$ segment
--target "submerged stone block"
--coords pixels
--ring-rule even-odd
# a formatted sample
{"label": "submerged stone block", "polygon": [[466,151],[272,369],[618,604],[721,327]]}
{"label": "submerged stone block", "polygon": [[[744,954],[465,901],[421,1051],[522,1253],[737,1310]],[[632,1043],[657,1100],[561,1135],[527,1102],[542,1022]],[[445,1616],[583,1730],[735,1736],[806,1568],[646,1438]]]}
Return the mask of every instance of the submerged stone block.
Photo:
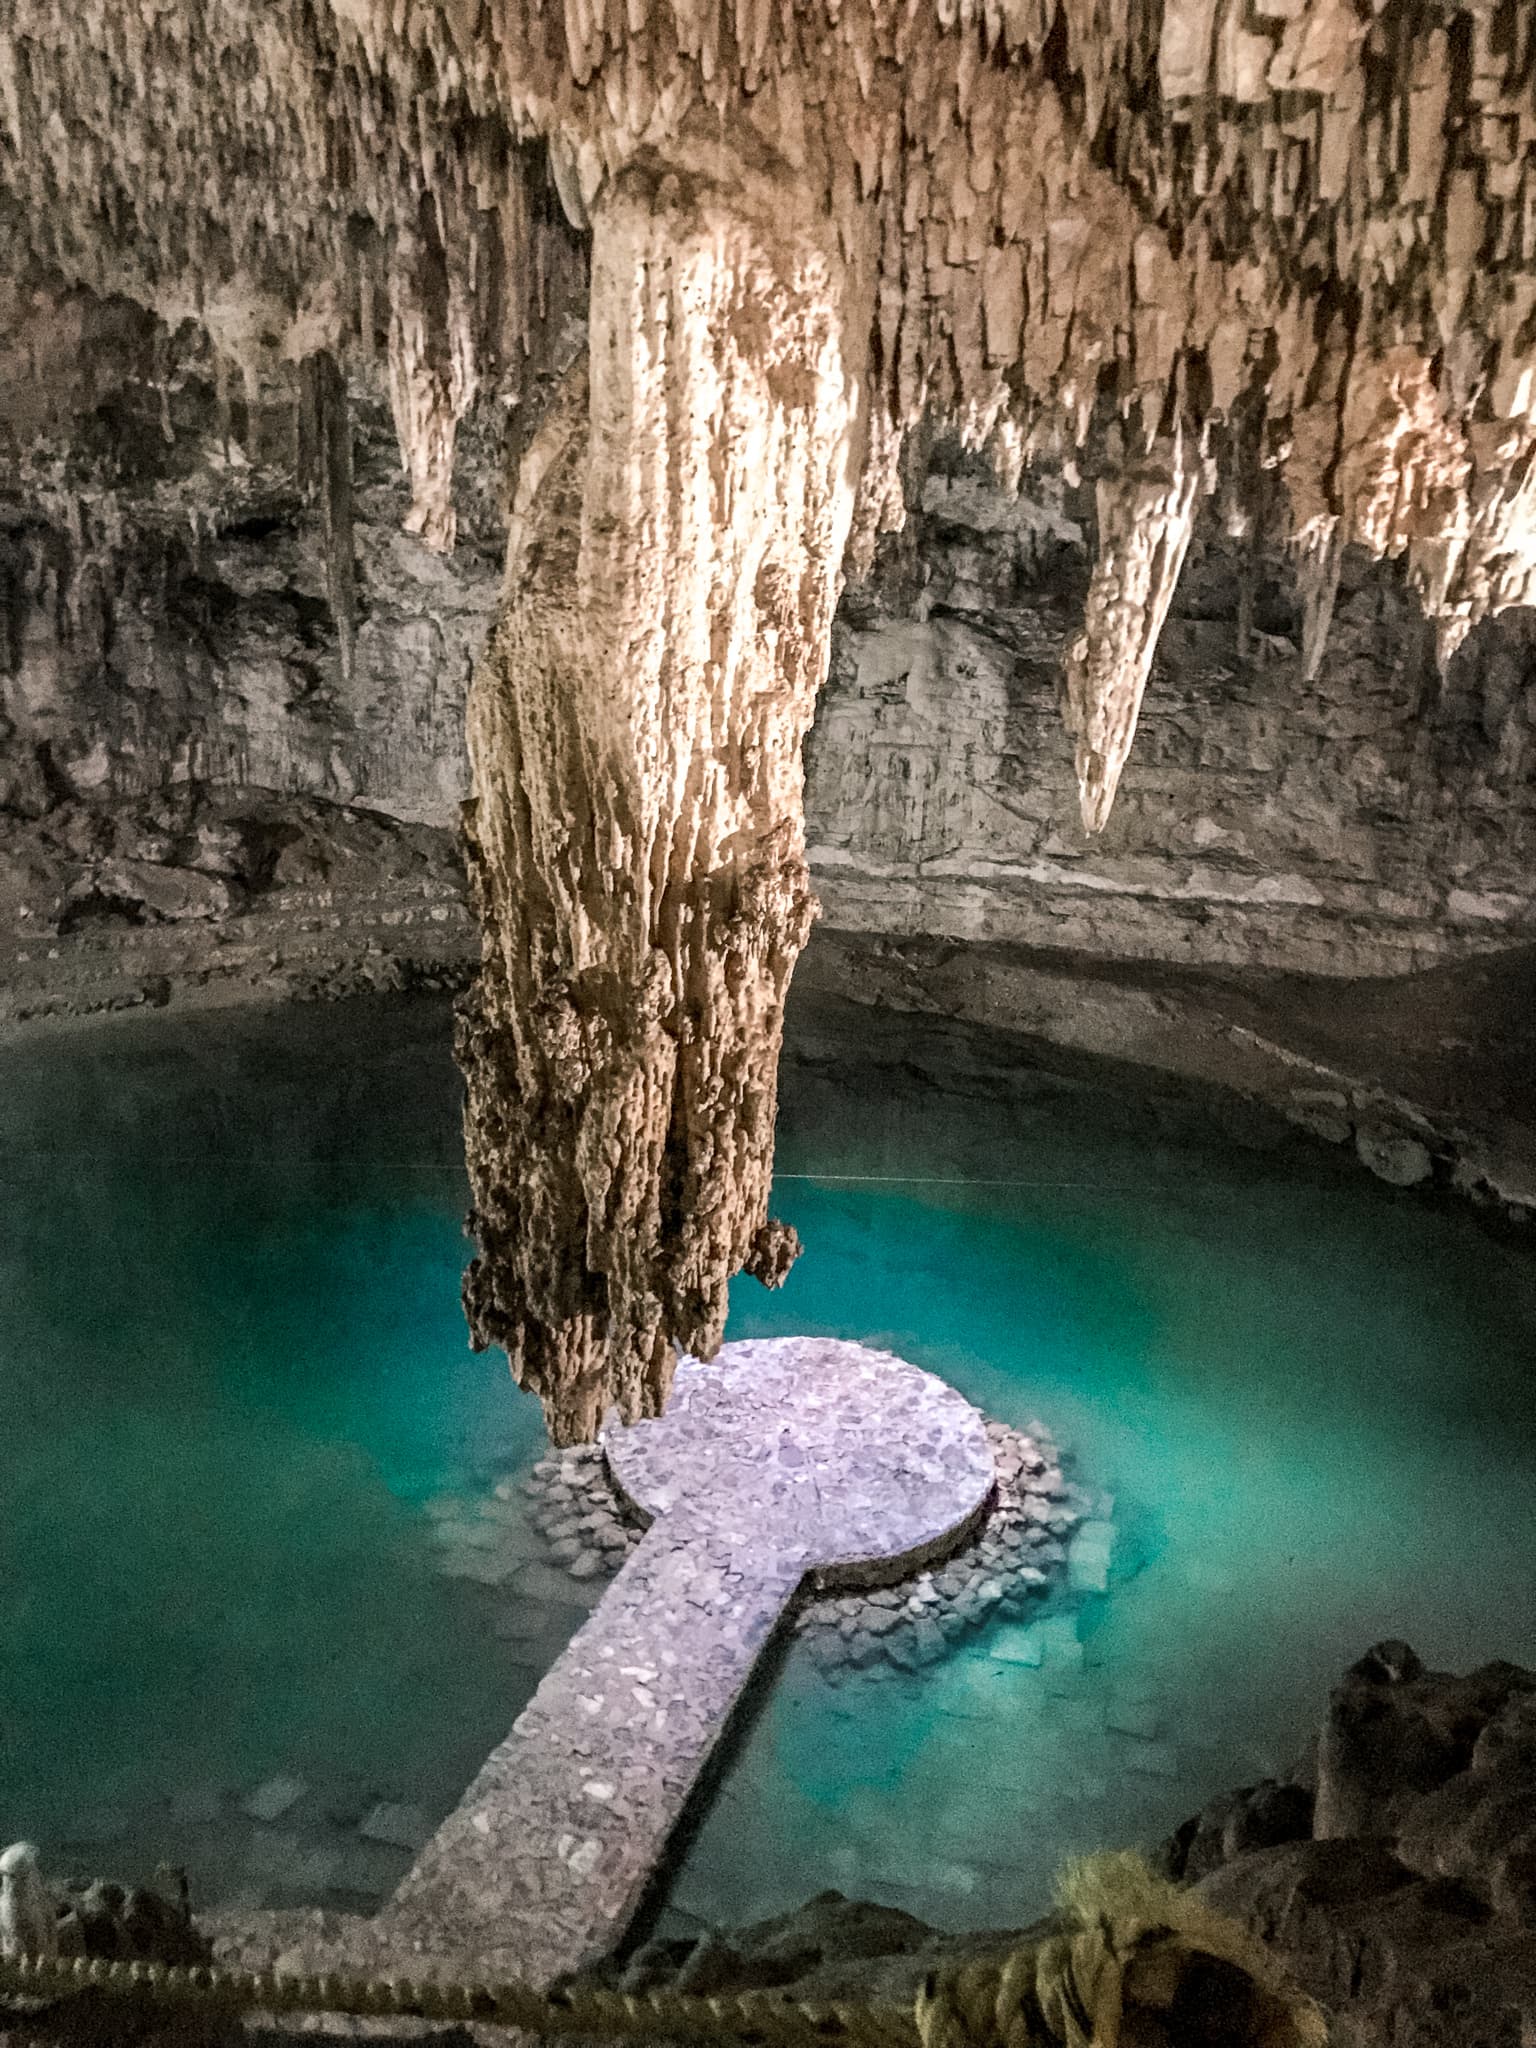
{"label": "submerged stone block", "polygon": [[1173,1745],[1163,1742],[1139,1742],[1126,1753],[1125,1762],[1130,1770],[1141,1775],[1170,1779],[1177,1777],[1179,1769],[1178,1753]]}
{"label": "submerged stone block", "polygon": [[413,1852],[420,1850],[431,1836],[432,1827],[425,1813],[417,1806],[401,1802],[379,1802],[364,1818],[359,1830],[364,1840],[390,1845]]}
{"label": "submerged stone block", "polygon": [[1162,1716],[1157,1702],[1143,1697],[1129,1697],[1122,1696],[1112,1700],[1105,1717],[1105,1724],[1111,1731],[1125,1734],[1149,1741],[1157,1736],[1161,1728]]}
{"label": "submerged stone block", "polygon": [[1083,1662],[1083,1647],[1072,1615],[1048,1615],[1035,1625],[1044,1651],[1046,1663],[1055,1671],[1081,1669]]}
{"label": "submerged stone block", "polygon": [[200,1781],[177,1786],[168,1796],[168,1812],[173,1823],[179,1827],[193,1827],[207,1825],[217,1821],[223,1812],[227,1795],[223,1787],[212,1781]]}
{"label": "submerged stone block", "polygon": [[252,1818],[265,1823],[274,1822],[298,1803],[309,1787],[303,1779],[289,1775],[276,1775],[260,1785],[242,1803],[242,1811]]}
{"label": "submerged stone block", "polygon": [[247,1872],[270,1886],[279,1886],[288,1891],[313,1894],[326,1890],[335,1882],[340,1853],[338,1846],[293,1832],[265,1829],[251,1836],[244,1861]]}
{"label": "submerged stone block", "polygon": [[1067,1549],[1068,1582],[1072,1590],[1102,1594],[1108,1590],[1108,1578],[1115,1537],[1113,1525],[1103,1521],[1088,1521],[1079,1526]]}
{"label": "submerged stone block", "polygon": [[502,1586],[517,1573],[521,1563],[521,1559],[482,1552],[466,1552],[449,1557],[437,1567],[437,1577],[467,1580],[491,1586]]}
{"label": "submerged stone block", "polygon": [[371,1840],[351,1841],[339,1852],[331,1882],[334,1888],[382,1899],[393,1891],[407,1868],[410,1850],[397,1844]]}
{"label": "submerged stone block", "polygon": [[482,1519],[445,1519],[437,1520],[432,1532],[433,1540],[448,1549],[488,1549],[496,1547],[501,1540],[501,1532],[493,1521]]}
{"label": "submerged stone block", "polygon": [[1045,1642],[1038,1623],[1028,1626],[1006,1625],[995,1631],[988,1644],[990,1656],[999,1662],[1037,1668],[1044,1662]]}

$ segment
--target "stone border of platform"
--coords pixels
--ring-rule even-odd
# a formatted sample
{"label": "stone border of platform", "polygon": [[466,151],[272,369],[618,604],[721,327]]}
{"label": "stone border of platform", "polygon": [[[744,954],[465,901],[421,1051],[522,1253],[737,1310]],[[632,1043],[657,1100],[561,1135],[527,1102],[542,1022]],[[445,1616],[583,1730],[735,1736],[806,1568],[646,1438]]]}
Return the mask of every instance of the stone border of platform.
{"label": "stone border of platform", "polygon": [[[1022,1430],[990,1419],[984,1425],[997,1468],[996,1492],[958,1542],[948,1543],[943,1567],[906,1563],[896,1575],[883,1566],[852,1573],[813,1573],[793,1626],[827,1674],[908,1672],[931,1665],[993,1619],[1024,1620],[1037,1613],[1054,1588],[1104,1592],[1113,1546],[1113,1499],[1091,1494],[1066,1476],[1070,1459],[1042,1423],[1032,1420]],[[532,1521],[548,1547],[549,1564],[583,1586],[610,1578],[643,1537],[644,1517],[616,1483],[601,1446],[582,1446],[549,1455],[522,1481]],[[496,1491],[507,1499],[515,1488],[506,1481]]]}

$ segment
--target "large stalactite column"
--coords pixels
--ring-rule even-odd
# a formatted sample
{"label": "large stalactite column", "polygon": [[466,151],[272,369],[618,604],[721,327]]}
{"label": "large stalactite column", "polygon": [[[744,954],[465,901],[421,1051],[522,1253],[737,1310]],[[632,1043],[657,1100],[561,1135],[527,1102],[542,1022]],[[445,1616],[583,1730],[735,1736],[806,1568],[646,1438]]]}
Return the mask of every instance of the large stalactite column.
{"label": "large stalactite column", "polygon": [[540,1395],[556,1442],[589,1438],[612,1402],[630,1417],[658,1412],[670,1383],[674,1342],[709,1357],[723,1336],[729,1278],[744,1267],[772,1284],[784,1276],[797,1244],[767,1212],[784,995],[815,911],[803,848],[801,745],[825,671],[859,452],[861,368],[847,338],[865,333],[836,244],[813,225],[784,220],[785,194],[735,167],[728,180],[629,170],[595,204],[588,396],[574,377],[524,458],[514,507],[504,604],[468,704],[473,784],[465,830],[484,937],[483,971],[460,1021],[477,1256],[464,1288],[474,1341],[505,1346],[517,1380]]}

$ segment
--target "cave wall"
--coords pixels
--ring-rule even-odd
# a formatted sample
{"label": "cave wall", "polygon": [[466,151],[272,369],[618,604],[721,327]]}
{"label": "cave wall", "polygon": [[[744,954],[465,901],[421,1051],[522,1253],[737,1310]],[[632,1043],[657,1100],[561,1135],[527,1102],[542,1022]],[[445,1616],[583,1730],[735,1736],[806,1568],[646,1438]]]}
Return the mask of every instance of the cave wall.
{"label": "cave wall", "polygon": [[500,579],[503,536],[491,520],[445,559],[400,530],[404,489],[387,414],[379,403],[358,407],[354,443],[359,485],[353,526],[361,607],[350,675],[343,675],[325,583],[317,517],[276,474],[264,474],[224,504],[216,471],[198,494],[181,485],[173,511],[157,519],[141,488],[123,502],[99,491],[0,504],[0,673],[0,800],[11,815],[44,809],[51,791],[105,804],[126,803],[180,781],[257,787],[367,805],[402,819],[444,825],[465,787],[463,708],[471,666],[483,647]]}
{"label": "cave wall", "polygon": [[842,928],[1009,941],[1110,955],[1359,974],[1400,972],[1439,958],[1536,937],[1536,615],[1520,610],[1483,624],[1441,675],[1421,609],[1394,568],[1347,556],[1325,657],[1314,682],[1303,675],[1300,604],[1290,561],[1223,538],[1212,515],[1201,522],[1171,604],[1118,803],[1100,837],[1086,838],[1057,710],[1063,645],[1077,629],[1090,568],[1091,494],[1026,478],[1022,496],[1001,493],[975,461],[939,447],[910,482],[907,528],[885,544],[870,581],[846,596],[807,761],[810,855],[826,920]]}
{"label": "cave wall", "polygon": [[[1118,806],[1098,839],[1085,836],[1058,706],[1063,645],[1080,621],[1091,561],[1092,491],[1047,475],[1006,494],[978,460],[940,442],[908,462],[909,519],[840,606],[830,675],[807,749],[808,844],[825,920],[846,929],[996,939],[1126,957],[1382,974],[1536,937],[1536,619],[1520,610],[1483,623],[1441,675],[1418,604],[1394,566],[1347,558],[1325,660],[1309,684],[1299,655],[1300,612],[1290,563],[1223,538],[1212,514],[1199,526],[1167,620]],[[303,801],[309,873],[324,865],[328,816],[340,851],[355,807],[412,825],[448,828],[465,785],[462,706],[495,603],[503,533],[496,489],[499,422],[489,415],[466,422],[456,550],[445,557],[400,530],[408,494],[382,392],[355,396],[357,624],[350,676],[340,662],[315,509],[294,493],[280,413],[247,416],[224,467],[210,461],[206,393],[190,378],[178,389],[171,441],[147,395],[138,434],[112,415],[132,491],[82,496],[0,486],[0,909],[53,920],[116,863],[175,873],[144,915],[218,917],[241,905],[271,865],[270,830],[229,853],[231,817],[274,813],[270,793]],[[369,851],[387,880],[394,849]]]}
{"label": "cave wall", "polygon": [[173,334],[123,301],[20,290],[0,285],[0,978],[14,984],[50,980],[38,940],[88,928],[108,954],[152,928],[218,926],[259,908],[271,919],[270,943],[301,923],[315,930],[415,918],[462,930],[462,879],[447,831],[466,779],[462,713],[472,665],[484,644],[501,578],[505,526],[498,485],[502,420],[490,406],[465,421],[467,460],[456,490],[459,544],[448,558],[401,530],[409,492],[383,386],[358,380],[349,403],[349,545],[357,615],[343,660],[320,496],[299,458],[292,379],[231,391],[192,329]]}

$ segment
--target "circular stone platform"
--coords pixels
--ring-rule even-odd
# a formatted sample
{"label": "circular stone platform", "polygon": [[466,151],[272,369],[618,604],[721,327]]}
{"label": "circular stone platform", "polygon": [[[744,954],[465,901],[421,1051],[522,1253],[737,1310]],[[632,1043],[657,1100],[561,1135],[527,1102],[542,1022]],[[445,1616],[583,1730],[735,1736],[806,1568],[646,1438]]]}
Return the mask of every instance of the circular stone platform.
{"label": "circular stone platform", "polygon": [[909,1566],[941,1553],[966,1533],[992,1496],[998,1474],[982,1416],[946,1383],[893,1355],[846,1341],[805,1337],[729,1343],[707,1364],[688,1357],[680,1362],[666,1414],[655,1420],[605,1429],[602,1440],[613,1483],[648,1517],[686,1516],[688,1522],[839,1578],[860,1576],[860,1568]]}

